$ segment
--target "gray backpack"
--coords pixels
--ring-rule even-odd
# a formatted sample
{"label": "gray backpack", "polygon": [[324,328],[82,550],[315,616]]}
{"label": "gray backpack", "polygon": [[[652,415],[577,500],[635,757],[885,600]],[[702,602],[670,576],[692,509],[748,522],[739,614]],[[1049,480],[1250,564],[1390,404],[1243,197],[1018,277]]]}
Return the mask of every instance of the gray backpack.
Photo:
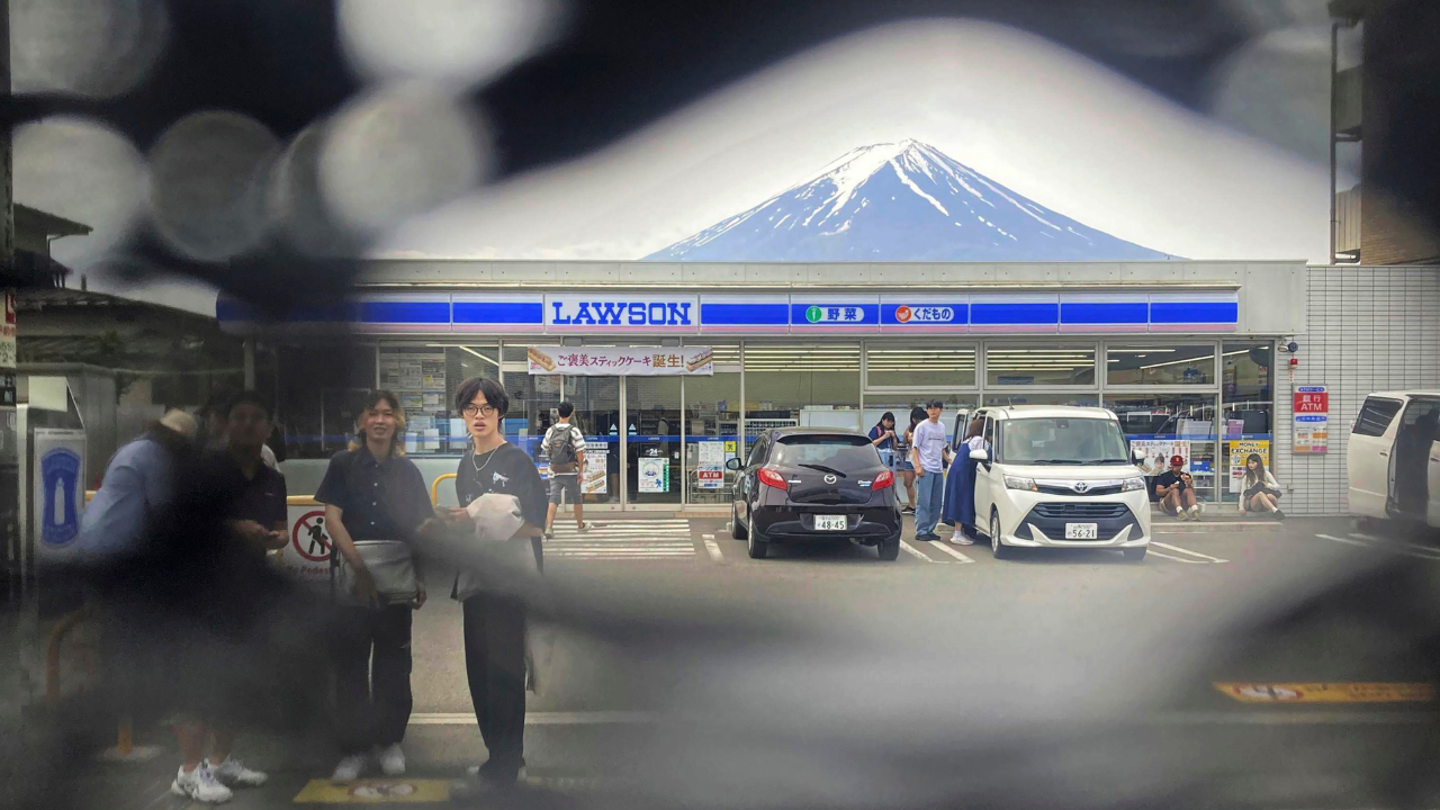
{"label": "gray backpack", "polygon": [[550,462],[550,470],[552,474],[559,473],[569,473],[577,471],[577,452],[573,438],[574,428],[571,424],[551,426],[545,444],[545,450]]}

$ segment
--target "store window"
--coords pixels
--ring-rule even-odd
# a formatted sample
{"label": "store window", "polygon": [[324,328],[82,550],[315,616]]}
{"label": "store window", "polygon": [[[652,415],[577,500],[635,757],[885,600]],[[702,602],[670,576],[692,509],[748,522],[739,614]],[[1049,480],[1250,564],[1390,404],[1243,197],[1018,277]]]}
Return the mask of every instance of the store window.
{"label": "store window", "polygon": [[974,347],[958,347],[928,346],[924,341],[907,343],[871,342],[866,345],[866,388],[923,388],[932,390],[938,388],[974,387],[976,383],[976,351]]}
{"label": "store window", "polygon": [[1213,385],[1215,381],[1215,344],[1194,344],[1189,345],[1155,346],[1107,346],[1106,382],[1112,386],[1145,385]]}
{"label": "store window", "polygon": [[376,346],[367,345],[314,343],[303,345],[287,345],[276,348],[277,421],[285,438],[286,458],[291,459],[324,459],[345,448],[354,434],[358,410],[365,394],[376,387]]}
{"label": "store window", "polygon": [[1096,352],[1093,346],[1060,347],[986,346],[986,385],[1000,387],[1042,385],[1094,385]]}
{"label": "store window", "polygon": [[739,429],[741,372],[716,372],[713,376],[692,376],[684,378],[685,417],[685,483],[688,503],[723,504],[729,501],[731,489],[736,473],[725,468],[728,458],[742,458],[743,448]]}
{"label": "store window", "polygon": [[380,346],[378,362],[379,386],[398,395],[407,420],[406,451],[411,456],[448,455],[463,453],[469,434],[458,414],[452,412],[456,391],[466,379],[479,376],[499,378],[499,343],[474,343],[435,343]]}
{"label": "store window", "polygon": [[[1177,394],[1134,395],[1105,395],[1105,406],[1116,413],[1133,450],[1138,448],[1145,456],[1141,466],[1151,480],[1168,469],[1171,457],[1178,456],[1185,458],[1200,500],[1214,502],[1220,496],[1222,476],[1228,476],[1228,469],[1217,454],[1219,444],[1215,420],[1217,399],[1212,395]],[[1154,501],[1153,485],[1147,487]]]}
{"label": "store window", "polygon": [[1030,392],[1008,393],[991,391],[985,394],[983,398],[985,406],[1003,406],[1038,405],[1092,407],[1099,405],[1099,396],[1094,393],[1079,392],[1071,393],[1034,393]]}
{"label": "store window", "polygon": [[860,349],[858,345],[826,344],[804,346],[747,344],[744,349],[746,433],[750,438],[769,428],[799,425],[861,429],[860,396]]}
{"label": "store window", "polygon": [[1222,346],[1222,456],[1229,459],[1231,478],[1222,495],[1222,501],[1238,502],[1242,488],[1243,461],[1251,452],[1260,455],[1268,468],[1272,468],[1274,440],[1273,342],[1268,341],[1226,341]]}

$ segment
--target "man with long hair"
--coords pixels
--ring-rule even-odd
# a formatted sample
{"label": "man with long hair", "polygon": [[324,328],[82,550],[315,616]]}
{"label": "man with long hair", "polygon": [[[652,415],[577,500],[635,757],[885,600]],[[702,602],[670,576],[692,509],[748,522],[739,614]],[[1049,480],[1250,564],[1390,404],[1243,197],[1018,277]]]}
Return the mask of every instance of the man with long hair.
{"label": "man with long hair", "polygon": [[412,543],[434,515],[421,471],[404,454],[404,415],[396,394],[382,390],[369,393],[357,422],[358,434],[347,450],[334,455],[314,498],[325,505],[326,526],[335,550],[354,573],[355,592],[336,595],[348,603],[335,640],[336,702],[342,759],[331,778],[341,782],[355,781],[374,763],[387,776],[403,775],[407,767],[401,746],[413,705],[410,680],[412,613],[424,605],[426,593],[418,560],[415,565],[417,591],[413,602],[387,603],[377,589],[376,582],[354,542],[386,540]]}

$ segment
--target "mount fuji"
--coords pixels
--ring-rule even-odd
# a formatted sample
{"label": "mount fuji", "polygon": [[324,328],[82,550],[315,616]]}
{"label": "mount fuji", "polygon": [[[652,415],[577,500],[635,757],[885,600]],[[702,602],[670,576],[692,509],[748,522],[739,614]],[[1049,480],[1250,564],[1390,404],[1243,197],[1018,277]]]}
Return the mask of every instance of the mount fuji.
{"label": "mount fuji", "polygon": [[646,261],[1082,261],[1161,260],[1173,257],[1097,230],[1037,204],[925,144],[910,140],[859,147],[824,168],[817,177],[649,256]]}

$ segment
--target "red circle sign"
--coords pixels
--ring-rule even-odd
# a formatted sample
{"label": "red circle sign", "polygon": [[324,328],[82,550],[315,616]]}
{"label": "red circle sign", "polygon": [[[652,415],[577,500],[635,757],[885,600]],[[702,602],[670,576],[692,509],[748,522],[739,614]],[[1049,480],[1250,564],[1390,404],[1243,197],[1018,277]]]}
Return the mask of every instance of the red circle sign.
{"label": "red circle sign", "polygon": [[903,305],[896,308],[895,314],[896,320],[901,323],[906,323],[910,321],[912,317],[912,311],[910,307]]}
{"label": "red circle sign", "polygon": [[292,544],[299,555],[304,559],[315,562],[329,561],[331,550],[331,541],[324,527],[325,514],[323,510],[316,510],[304,514],[296,521],[292,530]]}

